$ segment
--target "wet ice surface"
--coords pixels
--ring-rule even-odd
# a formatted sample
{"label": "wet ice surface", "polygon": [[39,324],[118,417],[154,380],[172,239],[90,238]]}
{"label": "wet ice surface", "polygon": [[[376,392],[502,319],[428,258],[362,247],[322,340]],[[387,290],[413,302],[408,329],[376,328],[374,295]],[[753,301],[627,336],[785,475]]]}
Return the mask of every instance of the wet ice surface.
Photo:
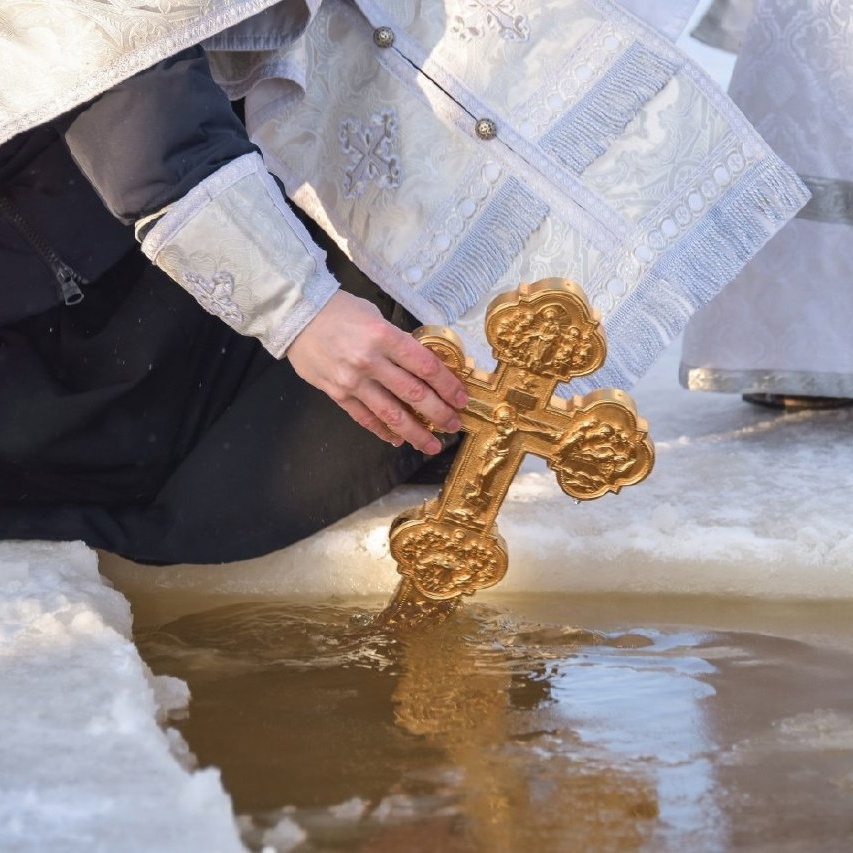
{"label": "wet ice surface", "polygon": [[[631,392],[656,448],[655,466],[646,481],[598,499],[575,504],[560,488],[543,460],[529,455],[508,491],[496,522],[508,546],[510,567],[499,588],[506,592],[682,594],[773,599],[853,599],[853,535],[850,504],[853,491],[853,408],[783,412],[747,404],[737,395],[689,392],[678,386],[679,344],[669,348]],[[191,608],[199,590],[237,596],[308,597],[390,595],[399,577],[389,551],[388,528],[395,517],[435,496],[439,487],[404,486],[324,530],[283,550],[252,560],[218,566],[137,567],[106,554],[101,569],[127,594],[143,593],[134,617],[148,621],[181,611],[184,593]],[[143,594],[153,587],[163,592],[159,599]]]}
{"label": "wet ice surface", "polygon": [[[193,696],[189,716],[176,723],[201,764],[219,767],[249,847],[307,851],[341,850],[544,851],[570,850],[846,850],[853,841],[853,651],[849,648],[749,631],[661,624],[609,625],[632,609],[599,601],[578,610],[571,600],[533,597],[496,604],[470,604],[444,627],[400,638],[371,631],[370,608],[266,602],[236,602],[139,632],[138,647],[155,671],[186,678]],[[573,612],[607,627],[576,628],[552,617]]]}

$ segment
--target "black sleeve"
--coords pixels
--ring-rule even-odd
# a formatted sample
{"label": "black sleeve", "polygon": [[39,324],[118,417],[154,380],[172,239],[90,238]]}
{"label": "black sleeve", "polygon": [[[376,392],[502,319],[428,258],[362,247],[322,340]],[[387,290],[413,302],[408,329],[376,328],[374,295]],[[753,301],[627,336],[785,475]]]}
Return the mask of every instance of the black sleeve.
{"label": "black sleeve", "polygon": [[200,47],[186,50],[115,86],[66,120],[65,139],[73,157],[112,213],[127,225],[183,197],[191,189],[228,162],[256,150],[225,94],[212,79],[205,54]]}

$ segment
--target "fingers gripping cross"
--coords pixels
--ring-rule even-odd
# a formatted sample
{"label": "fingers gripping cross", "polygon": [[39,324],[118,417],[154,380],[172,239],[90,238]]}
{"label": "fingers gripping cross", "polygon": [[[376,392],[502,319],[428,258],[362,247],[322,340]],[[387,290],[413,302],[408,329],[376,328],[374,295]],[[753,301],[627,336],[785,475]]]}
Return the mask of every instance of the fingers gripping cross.
{"label": "fingers gripping cross", "polygon": [[632,399],[622,390],[609,389],[567,399],[553,396],[556,384],[595,372],[605,361],[606,345],[600,325],[577,284],[554,278],[520,286],[516,291],[499,296],[489,306],[486,317],[486,335],[499,366],[492,374],[477,370],[465,356],[457,335],[442,327],[423,327],[414,334],[465,381],[471,400],[460,414],[465,437],[439,496],[418,508],[402,512],[391,524],[390,547],[402,579],[392,599],[378,619],[387,626],[410,625],[445,617],[463,597],[498,583],[509,566],[506,545],[495,524],[495,518],[526,453],[545,458],[563,492],[579,500],[590,500],[643,480],[652,471],[654,452],[645,421],[638,418]]}

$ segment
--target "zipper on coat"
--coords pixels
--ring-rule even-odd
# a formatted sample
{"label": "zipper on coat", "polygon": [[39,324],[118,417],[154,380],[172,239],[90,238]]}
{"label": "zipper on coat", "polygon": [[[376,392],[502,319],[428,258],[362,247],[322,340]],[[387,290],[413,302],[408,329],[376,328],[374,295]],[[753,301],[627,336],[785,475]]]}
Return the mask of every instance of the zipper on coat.
{"label": "zipper on coat", "polygon": [[0,212],[30,245],[52,273],[56,281],[57,293],[65,305],[76,305],[85,298],[81,286],[89,283],[86,279],[60,258],[46,240],[25,218],[16,207],[8,195],[0,194]]}

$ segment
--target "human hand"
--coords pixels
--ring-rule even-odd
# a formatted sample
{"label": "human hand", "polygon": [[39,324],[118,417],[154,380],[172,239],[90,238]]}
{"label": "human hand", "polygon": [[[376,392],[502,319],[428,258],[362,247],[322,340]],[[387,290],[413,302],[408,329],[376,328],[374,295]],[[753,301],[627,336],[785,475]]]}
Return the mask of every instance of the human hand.
{"label": "human hand", "polygon": [[468,396],[464,385],[439,358],[411,336],[384,319],[375,305],[340,289],[288,347],[287,356],[299,376],[327,394],[357,422],[382,439],[399,447],[406,440],[415,448],[431,455],[440,452],[441,444],[415,414],[442,431],[452,433],[460,429],[461,423],[457,410],[467,405]]}

